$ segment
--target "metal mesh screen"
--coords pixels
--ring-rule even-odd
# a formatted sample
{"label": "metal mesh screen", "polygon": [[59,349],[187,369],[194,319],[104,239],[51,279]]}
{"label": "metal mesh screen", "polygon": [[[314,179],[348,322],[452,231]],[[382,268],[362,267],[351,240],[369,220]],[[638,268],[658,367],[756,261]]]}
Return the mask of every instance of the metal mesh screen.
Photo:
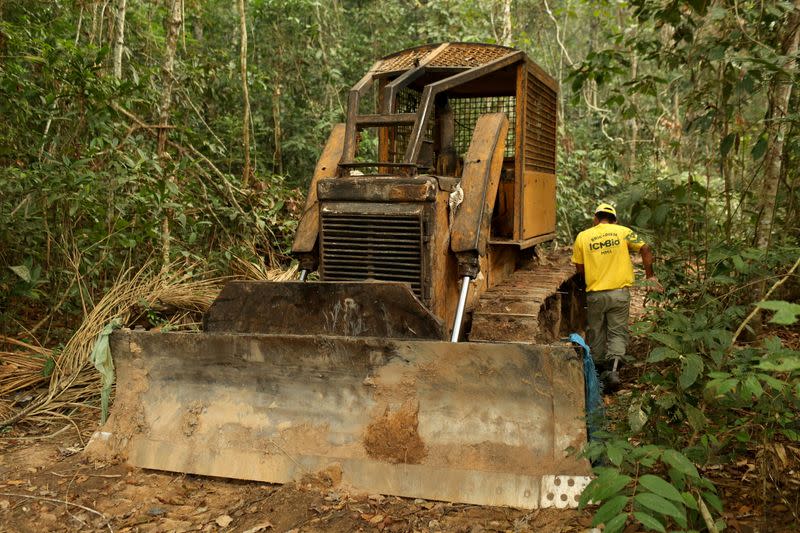
{"label": "metal mesh screen", "polygon": [[[431,61],[430,66],[437,67],[474,67],[483,65],[510,53],[514,53],[514,49],[495,45],[467,43],[451,43],[443,52]],[[403,51],[385,58],[376,70],[380,72],[388,72],[411,69],[424,60],[426,56],[436,49],[439,45],[429,45]]]}
{"label": "metal mesh screen", "polygon": [[541,172],[554,174],[556,165],[556,137],[557,105],[556,93],[531,73],[529,72],[527,82],[527,113],[524,156],[526,168]]}
{"label": "metal mesh screen", "polygon": [[509,125],[504,156],[513,158],[515,151],[515,140],[516,98],[512,96],[499,96],[497,97],[463,98],[450,98],[450,105],[453,111],[455,120],[455,149],[462,156],[467,152],[478,117],[482,114],[489,113],[504,112],[509,120]]}
{"label": "metal mesh screen", "polygon": [[439,55],[431,61],[430,65],[434,67],[450,67],[454,66],[465,67],[475,67],[483,65],[515,51],[509,48],[494,46],[477,46],[473,44],[459,43],[452,44]]}
{"label": "metal mesh screen", "polygon": [[[390,127],[389,162],[402,162],[409,140],[413,125],[409,124]],[[403,88],[397,93],[396,100],[396,113],[416,113],[421,101],[421,93],[411,88]],[[434,120],[430,120],[427,125],[425,133],[425,138],[432,138],[433,134],[433,130]]]}

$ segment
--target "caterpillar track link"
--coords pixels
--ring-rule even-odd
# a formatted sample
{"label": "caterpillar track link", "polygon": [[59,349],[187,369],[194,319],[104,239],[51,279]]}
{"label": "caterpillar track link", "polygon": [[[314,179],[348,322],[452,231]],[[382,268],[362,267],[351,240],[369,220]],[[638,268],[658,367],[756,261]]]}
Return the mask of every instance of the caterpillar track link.
{"label": "caterpillar track link", "polygon": [[514,272],[509,279],[488,290],[480,297],[472,316],[472,325],[469,337],[470,341],[499,342],[529,342],[544,343],[556,341],[576,330],[585,320],[583,292],[579,289],[574,266],[569,260],[569,255],[565,252],[560,254],[554,253],[534,261]]}

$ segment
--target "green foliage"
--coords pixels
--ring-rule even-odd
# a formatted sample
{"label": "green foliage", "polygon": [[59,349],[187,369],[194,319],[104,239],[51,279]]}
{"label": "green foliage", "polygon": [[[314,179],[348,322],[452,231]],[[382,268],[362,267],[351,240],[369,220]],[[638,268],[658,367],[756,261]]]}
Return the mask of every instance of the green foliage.
{"label": "green foliage", "polygon": [[625,440],[609,438],[603,442],[592,442],[587,449],[587,456],[594,461],[606,458],[611,464],[595,468],[596,478],[587,486],[581,497],[580,506],[584,507],[591,502],[599,505],[593,519],[593,526],[604,525],[604,531],[612,533],[622,531],[628,523],[637,523],[651,530],[665,532],[668,527],[699,530],[704,524],[696,499],[701,498],[719,514],[723,512],[713,484],[699,474],[693,463],[683,454],[677,450],[653,444],[636,446]]}
{"label": "green foliage", "polygon": [[757,304],[759,308],[776,311],[770,322],[783,325],[790,325],[796,323],[800,314],[800,305],[794,303],[783,301],[762,301]]}

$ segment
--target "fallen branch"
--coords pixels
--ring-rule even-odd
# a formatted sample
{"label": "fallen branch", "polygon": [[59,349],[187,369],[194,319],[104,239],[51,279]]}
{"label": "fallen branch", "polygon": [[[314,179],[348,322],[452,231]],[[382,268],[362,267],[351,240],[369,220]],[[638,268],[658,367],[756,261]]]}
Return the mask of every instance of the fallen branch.
{"label": "fallen branch", "polygon": [[798,257],[791,269],[769,289],[759,302],[757,302],[754,308],[751,312],[740,325],[735,332],[732,338],[730,348],[732,347],[738,337],[752,319],[760,310],[758,304],[767,300],[773,292],[789,278],[800,265],[800,257]]}
{"label": "fallen branch", "polygon": [[78,504],[59,499],[42,497],[22,494],[0,492],[0,496],[23,498],[41,501],[63,504],[79,508],[86,511],[99,516],[106,522],[105,524],[111,533],[114,531],[110,523],[110,519],[100,512],[94,509]]}

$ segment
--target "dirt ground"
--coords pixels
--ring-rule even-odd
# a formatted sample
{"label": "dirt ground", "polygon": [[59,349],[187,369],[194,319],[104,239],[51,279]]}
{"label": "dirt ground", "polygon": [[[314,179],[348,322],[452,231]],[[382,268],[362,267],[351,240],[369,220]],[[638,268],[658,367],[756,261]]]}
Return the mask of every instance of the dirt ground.
{"label": "dirt ground", "polygon": [[121,465],[89,462],[81,450],[97,424],[88,417],[78,421],[81,437],[70,423],[57,435],[46,437],[59,427],[18,426],[0,438],[0,532],[62,532],[66,531],[155,532],[205,531],[256,532],[374,531],[545,532],[582,532],[588,529],[592,517],[585,512],[548,510],[528,511],[418,500],[344,492],[323,478],[308,479],[296,484],[279,485],[229,480],[144,470]]}
{"label": "dirt ground", "polygon": [[[224,531],[237,532],[394,531],[527,532],[590,532],[591,512],[546,510],[529,511],[350,493],[323,477],[310,478],[295,484],[277,485],[144,470],[120,464],[92,463],[82,450],[98,424],[96,411],[87,410],[61,425],[37,426],[24,422],[0,434],[0,533],[85,531],[134,532]],[[716,484],[726,505],[727,532],[748,533],[800,531],[800,451],[789,447],[790,461],[770,471],[781,473],[780,479],[767,482],[754,457],[729,465],[717,465],[702,472]],[[625,386],[614,398],[605,398],[609,405],[623,406],[638,382],[641,366],[633,364],[622,369]],[[641,292],[633,297],[632,316],[640,316],[645,306]],[[632,525],[624,533],[637,531]]]}

